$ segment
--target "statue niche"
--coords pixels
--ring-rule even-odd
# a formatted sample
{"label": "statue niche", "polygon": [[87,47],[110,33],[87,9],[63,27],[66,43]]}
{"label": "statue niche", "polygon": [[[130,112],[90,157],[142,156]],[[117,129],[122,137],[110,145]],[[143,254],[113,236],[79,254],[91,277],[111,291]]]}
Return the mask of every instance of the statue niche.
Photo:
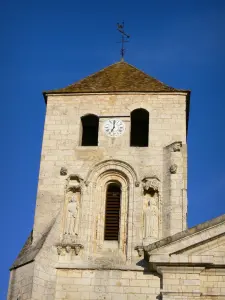
{"label": "statue niche", "polygon": [[67,241],[75,242],[78,236],[79,230],[80,208],[81,186],[81,179],[76,175],[70,175],[68,179],[68,182],[66,190],[65,200],[64,221],[64,240],[69,240]]}
{"label": "statue niche", "polygon": [[144,213],[144,230],[143,234],[144,240],[144,244],[146,245],[153,242],[157,241],[159,238],[159,182],[157,178],[148,178],[143,181],[144,196],[144,206],[145,204]]}
{"label": "statue niche", "polygon": [[73,193],[73,195],[69,195],[69,200],[67,206],[66,215],[65,230],[65,234],[73,236],[77,236],[78,234],[78,225],[79,207],[79,202],[77,193]]}

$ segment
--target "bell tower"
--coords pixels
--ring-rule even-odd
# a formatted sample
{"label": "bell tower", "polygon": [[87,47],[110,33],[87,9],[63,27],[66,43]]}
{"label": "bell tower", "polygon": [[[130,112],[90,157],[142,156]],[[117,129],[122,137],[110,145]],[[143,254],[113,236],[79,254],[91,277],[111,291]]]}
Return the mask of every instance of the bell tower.
{"label": "bell tower", "polygon": [[[46,104],[46,113],[34,225],[33,230],[24,247],[12,267],[8,300],[18,299],[21,294],[24,299],[107,299],[128,299],[135,287],[138,295],[145,292],[135,284],[142,278],[145,269],[142,247],[136,245],[146,246],[159,240],[186,229],[187,201],[187,157],[186,138],[189,108],[189,91],[175,89],[166,85],[125,62],[118,62],[65,88],[44,92]],[[145,295],[150,295],[148,299],[156,299],[160,288],[160,279],[149,272],[145,277],[155,287],[147,290]]]}

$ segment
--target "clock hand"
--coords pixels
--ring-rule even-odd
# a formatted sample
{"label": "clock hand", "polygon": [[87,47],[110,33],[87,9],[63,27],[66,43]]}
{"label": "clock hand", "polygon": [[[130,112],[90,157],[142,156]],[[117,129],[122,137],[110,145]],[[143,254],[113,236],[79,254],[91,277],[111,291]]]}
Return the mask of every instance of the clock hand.
{"label": "clock hand", "polygon": [[115,119],[113,122],[113,127],[111,131],[112,132],[115,127]]}

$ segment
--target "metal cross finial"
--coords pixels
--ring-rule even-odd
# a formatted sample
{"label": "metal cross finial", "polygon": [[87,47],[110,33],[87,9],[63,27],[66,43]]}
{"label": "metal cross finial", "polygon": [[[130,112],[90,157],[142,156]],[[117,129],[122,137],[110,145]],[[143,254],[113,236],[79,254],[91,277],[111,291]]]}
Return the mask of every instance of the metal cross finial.
{"label": "metal cross finial", "polygon": [[124,57],[125,53],[124,43],[128,42],[128,40],[125,40],[125,38],[129,39],[130,37],[129,35],[124,32],[124,22],[120,23],[122,24],[117,23],[117,29],[121,34],[121,61],[124,61]]}

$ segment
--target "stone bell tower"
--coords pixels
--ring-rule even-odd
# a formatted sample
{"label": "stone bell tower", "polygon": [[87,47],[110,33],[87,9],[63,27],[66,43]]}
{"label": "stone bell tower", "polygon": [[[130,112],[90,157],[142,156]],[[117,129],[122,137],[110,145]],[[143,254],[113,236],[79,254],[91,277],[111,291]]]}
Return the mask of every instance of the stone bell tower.
{"label": "stone bell tower", "polygon": [[187,199],[186,191],[187,185],[187,158],[186,137],[189,107],[189,91],[175,89],[164,84],[125,62],[118,62],[65,88],[44,92],[46,104],[46,113],[34,226],[31,234],[11,269],[10,283],[8,300],[25,299],[112,299],[157,299],[160,287],[160,278],[151,273],[145,264],[142,247],[186,229]]}

